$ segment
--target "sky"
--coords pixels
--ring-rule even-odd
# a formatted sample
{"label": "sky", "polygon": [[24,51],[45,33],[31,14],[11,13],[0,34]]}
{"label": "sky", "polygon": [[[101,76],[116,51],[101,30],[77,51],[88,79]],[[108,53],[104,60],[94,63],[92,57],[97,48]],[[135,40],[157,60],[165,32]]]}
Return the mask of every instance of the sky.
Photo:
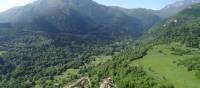
{"label": "sky", "polygon": [[20,6],[25,5],[34,1],[35,0],[0,0],[0,12],[4,11],[8,9],[16,6]]}
{"label": "sky", "polygon": [[118,6],[128,8],[144,8],[157,10],[162,8],[167,5],[177,1],[181,1],[179,0],[93,0],[95,1],[102,4],[109,6]]}
{"label": "sky", "polygon": [[[93,0],[101,4],[103,4],[109,6],[118,6],[126,8],[144,8],[153,9],[157,10],[162,8],[166,5],[172,3],[176,1],[179,1],[177,0]],[[7,10],[10,8],[17,6],[20,6],[25,5],[34,1],[36,0],[0,0],[0,12]]]}

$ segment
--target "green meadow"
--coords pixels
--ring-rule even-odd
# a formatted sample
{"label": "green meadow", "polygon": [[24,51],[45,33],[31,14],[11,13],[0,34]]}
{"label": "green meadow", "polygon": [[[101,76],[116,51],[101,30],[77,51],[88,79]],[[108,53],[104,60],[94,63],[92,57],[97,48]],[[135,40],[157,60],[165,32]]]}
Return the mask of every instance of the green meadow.
{"label": "green meadow", "polygon": [[[182,66],[178,66],[176,62],[177,62],[180,60],[184,60],[189,58],[193,55],[177,55],[173,54],[173,51],[171,51],[170,47],[175,46],[177,45],[173,44],[171,45],[162,45],[156,46],[149,50],[147,54],[147,55],[142,58],[132,62],[131,65],[139,65],[144,67],[144,68],[152,70],[154,73],[165,78],[167,80],[174,85],[175,88],[200,88],[200,79],[199,79],[195,76],[195,72],[193,71],[188,71],[186,67]],[[186,47],[180,46],[178,47],[180,48],[187,49]]]}

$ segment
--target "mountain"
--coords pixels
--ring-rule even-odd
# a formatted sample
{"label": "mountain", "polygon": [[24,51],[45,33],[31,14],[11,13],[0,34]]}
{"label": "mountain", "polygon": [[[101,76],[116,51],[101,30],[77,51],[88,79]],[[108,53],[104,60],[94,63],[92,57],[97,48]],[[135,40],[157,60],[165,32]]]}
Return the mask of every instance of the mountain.
{"label": "mountain", "polygon": [[90,41],[90,42],[94,40],[101,41],[105,41],[118,38],[127,37],[138,37],[140,36],[151,27],[158,21],[160,20],[160,17],[156,15],[152,12],[150,10],[144,9],[128,9],[113,7],[107,7],[99,4],[91,0],[83,0],[85,1],[77,0],[38,0],[33,3],[26,5],[27,6],[16,7],[4,12],[0,13],[0,23],[9,23],[14,24],[18,26],[19,25],[27,27],[27,25],[37,27],[33,29],[33,30],[49,32],[66,33],[65,37],[74,37],[80,40],[76,42],[86,41]]}
{"label": "mountain", "polygon": [[[100,84],[99,83],[120,88],[183,88],[187,87],[194,88],[199,88],[200,77],[199,74],[200,62],[199,58],[200,52],[200,22],[200,5],[191,5],[199,2],[188,0],[178,2],[174,5],[170,5],[160,11],[166,12],[165,15],[168,16],[177,13],[177,14],[162,20],[159,18],[164,16],[163,15],[157,16],[154,10],[138,8],[140,9],[127,9],[116,7],[103,6],[91,0],[38,0],[33,3],[26,5],[27,6],[16,7],[4,12],[0,13],[0,88],[61,88],[68,85],[79,86],[87,88],[99,88]],[[186,4],[177,4],[182,2]],[[176,9],[173,13],[172,9]],[[87,80],[81,82],[79,80]],[[180,11],[183,7],[184,9]]]}
{"label": "mountain", "polygon": [[154,10],[148,9],[139,8],[135,9],[126,9],[117,7],[113,7],[113,8],[118,9],[122,11],[128,15],[129,16],[134,17],[140,20],[144,26],[146,30],[147,29],[148,29],[152,27],[152,25],[153,25],[160,20],[160,17],[154,13]]}
{"label": "mountain", "polygon": [[[151,10],[141,9],[127,9],[116,7],[109,7],[101,5],[91,0],[38,0],[33,3],[26,5],[27,6],[16,7],[4,12],[0,13],[0,88],[30,88],[34,87],[39,88],[59,88],[83,75],[87,74],[87,64],[89,64],[95,60],[100,56],[105,56],[110,57],[115,54],[126,48],[130,42],[140,36],[151,27],[158,21],[160,20],[160,17],[154,14]],[[137,84],[142,86],[142,83]],[[140,70],[141,74],[144,73]]]}
{"label": "mountain", "polygon": [[200,16],[200,4],[195,4],[190,7],[183,10],[179,12],[175,15],[171,17],[164,19],[156,24],[145,34],[139,39],[132,44],[129,42],[129,46],[118,54],[113,56],[112,59],[104,63],[92,66],[88,69],[91,76],[91,80],[98,84],[98,79],[104,78],[108,76],[113,78],[114,82],[120,88],[179,88],[199,88],[200,76],[200,47]]}
{"label": "mountain", "polygon": [[166,18],[172,16],[176,14],[182,10],[186,8],[188,8],[192,5],[195,4],[200,3],[200,0],[182,0],[178,1],[174,3],[168,5],[164,7],[164,8],[157,12],[159,16],[160,15],[162,17]]}
{"label": "mountain", "polygon": [[[143,51],[144,54],[139,57],[141,58],[136,58],[136,60],[132,62],[132,65],[142,66],[144,68],[151,68],[152,71],[157,74],[162,76],[166,79],[171,83],[171,87],[168,88],[199,88],[200,86],[199,84],[200,80],[200,72],[199,68],[200,60],[199,61],[200,55],[199,51],[200,49],[200,16],[200,4],[195,4],[181,11],[177,14],[176,15],[163,20],[159,22],[155,25],[141,38],[143,40],[138,40],[138,41],[135,45],[135,47],[139,48],[140,46],[140,49],[146,48],[146,51]],[[133,50],[132,51],[128,51],[125,53],[134,53],[135,51]],[[131,55],[127,56],[130,57],[134,57]],[[187,82],[183,80],[188,80]],[[142,51],[137,51],[140,52]]]}
{"label": "mountain", "polygon": [[[159,40],[167,42],[177,41],[178,42],[182,42],[182,43],[187,45],[188,46],[195,47],[199,47],[199,42],[198,38],[200,37],[199,34],[199,22],[200,12],[199,14],[200,9],[200,5],[198,4],[196,5],[194,5],[189,8],[186,9],[178,13],[177,15],[164,20],[151,28],[149,32],[149,33],[155,37]],[[185,44],[188,43],[190,44]],[[192,43],[193,42],[195,43]]]}
{"label": "mountain", "polygon": [[[104,6],[100,5],[96,3],[91,0],[83,0],[85,1],[77,0],[57,0],[59,1],[51,0],[40,0],[28,5],[11,9],[0,14],[0,19],[1,23],[14,22],[25,22],[34,23],[41,22],[44,24],[48,24],[60,31],[82,32],[89,32],[96,31],[93,29],[97,29],[103,31],[109,31],[109,33],[113,33],[113,35],[120,35],[124,33],[127,33],[134,36],[139,36],[153,24],[160,19],[159,18],[159,17],[149,12],[148,16],[150,14],[152,15],[150,19],[153,19],[153,22],[148,22],[144,25],[142,22],[143,21],[142,16],[131,16],[117,9]],[[147,14],[141,13],[138,14],[146,15]],[[105,29],[110,29],[108,30],[103,30]],[[122,9],[125,10],[127,9]],[[118,25],[121,24],[120,26]]]}

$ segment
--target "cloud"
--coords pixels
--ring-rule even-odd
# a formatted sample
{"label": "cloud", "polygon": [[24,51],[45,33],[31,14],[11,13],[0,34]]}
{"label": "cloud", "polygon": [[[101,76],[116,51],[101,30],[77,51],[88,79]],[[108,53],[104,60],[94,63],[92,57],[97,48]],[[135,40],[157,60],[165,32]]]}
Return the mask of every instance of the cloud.
{"label": "cloud", "polygon": [[36,0],[3,0],[1,1],[0,2],[0,12],[4,11],[16,6],[20,6],[25,5],[34,1]]}

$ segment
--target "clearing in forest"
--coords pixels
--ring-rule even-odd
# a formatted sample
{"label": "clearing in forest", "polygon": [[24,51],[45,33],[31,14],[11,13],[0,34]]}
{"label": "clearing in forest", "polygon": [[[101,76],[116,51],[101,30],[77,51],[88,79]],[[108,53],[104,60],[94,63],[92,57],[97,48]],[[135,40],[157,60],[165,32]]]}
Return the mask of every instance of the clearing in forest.
{"label": "clearing in forest", "polygon": [[[200,88],[200,79],[199,79],[195,76],[195,72],[194,71],[190,71],[190,72],[183,66],[178,66],[176,62],[179,60],[187,59],[191,57],[191,55],[179,55],[171,54],[174,52],[169,48],[173,45],[159,45],[154,47],[148,51],[147,55],[140,59],[139,60],[133,61],[134,62],[130,64],[133,65],[140,65],[144,67],[145,68],[150,69],[156,73],[157,74],[166,78],[169,82],[173,84],[175,88]],[[184,48],[186,47],[181,47]]]}

